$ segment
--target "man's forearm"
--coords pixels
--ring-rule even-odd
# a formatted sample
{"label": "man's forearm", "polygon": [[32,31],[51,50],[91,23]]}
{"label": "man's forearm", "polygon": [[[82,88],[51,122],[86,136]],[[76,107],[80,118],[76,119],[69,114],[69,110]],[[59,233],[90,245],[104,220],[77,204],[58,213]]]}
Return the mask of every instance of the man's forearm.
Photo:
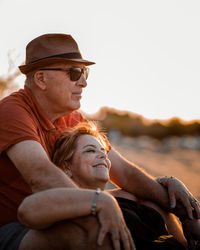
{"label": "man's forearm", "polygon": [[111,179],[115,184],[124,189],[143,199],[151,200],[157,203],[161,206],[165,208],[169,208],[169,202],[168,195],[166,191],[153,177],[148,174],[143,170],[137,166],[123,158],[118,152],[113,149],[109,152],[109,157],[111,161],[112,165],[111,170]]}
{"label": "man's forearm", "polygon": [[10,159],[21,174],[34,193],[40,191],[47,189],[59,187],[72,187],[76,188],[76,185],[64,172],[51,162],[44,149],[39,142],[28,140],[27,141],[23,141],[16,144],[11,147],[7,150],[7,154]]}
{"label": "man's forearm", "polygon": [[48,165],[49,165],[48,168],[43,168],[41,172],[37,172],[41,174],[35,175],[32,176],[28,184],[29,184],[31,188],[33,193],[48,189],[61,187],[78,188],[78,187],[64,172],[53,164],[54,163],[49,162]]}

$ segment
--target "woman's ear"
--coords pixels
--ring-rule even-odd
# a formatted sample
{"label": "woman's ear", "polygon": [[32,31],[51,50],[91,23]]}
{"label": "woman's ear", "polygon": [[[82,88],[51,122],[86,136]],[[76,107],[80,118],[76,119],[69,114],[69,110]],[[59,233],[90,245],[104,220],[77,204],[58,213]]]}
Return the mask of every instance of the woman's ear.
{"label": "woman's ear", "polygon": [[70,164],[68,162],[64,161],[63,164],[62,168],[64,171],[68,176],[68,177],[72,178],[72,172],[70,166]]}
{"label": "woman's ear", "polygon": [[37,71],[36,73],[35,71],[34,77],[34,81],[37,86],[42,90],[46,90],[47,85],[46,84],[46,76],[44,71]]}

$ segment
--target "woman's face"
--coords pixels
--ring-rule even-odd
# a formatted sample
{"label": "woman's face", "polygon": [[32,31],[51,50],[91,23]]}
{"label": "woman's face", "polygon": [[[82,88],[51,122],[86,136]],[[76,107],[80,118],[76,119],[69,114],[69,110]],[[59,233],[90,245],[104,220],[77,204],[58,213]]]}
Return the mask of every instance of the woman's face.
{"label": "woman's face", "polygon": [[91,135],[82,135],[78,137],[76,142],[76,146],[70,166],[69,164],[71,178],[80,186],[86,188],[95,188],[99,187],[104,189],[106,184],[109,180],[109,172],[111,165],[104,147],[99,140],[95,137]]}

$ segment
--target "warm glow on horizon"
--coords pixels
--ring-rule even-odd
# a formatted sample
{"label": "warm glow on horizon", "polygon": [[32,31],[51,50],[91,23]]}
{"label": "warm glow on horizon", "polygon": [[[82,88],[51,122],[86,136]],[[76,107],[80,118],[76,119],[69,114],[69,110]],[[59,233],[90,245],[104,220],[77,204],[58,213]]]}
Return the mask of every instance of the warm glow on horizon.
{"label": "warm glow on horizon", "polygon": [[[77,40],[83,57],[96,62],[91,68],[88,80],[88,85],[83,94],[81,110],[88,114],[95,114],[100,108],[105,106],[123,111],[129,111],[141,115],[145,118],[152,120],[156,119],[165,121],[174,117],[178,117],[186,122],[200,119],[200,100],[199,96],[200,90],[200,35],[198,31],[200,22],[200,2],[196,0],[191,2],[180,0],[161,1],[157,0],[147,1],[128,0],[124,2],[117,0],[103,0],[99,1],[87,0],[71,1],[61,0],[55,1],[0,0],[1,15],[0,20],[2,24],[1,30],[0,53],[0,75],[6,74],[8,67],[8,55],[9,51],[16,67],[24,61],[26,44],[35,37],[45,33],[66,33],[71,34]],[[21,75],[16,80],[22,88],[25,77]]]}
{"label": "warm glow on horizon", "polygon": [[141,114],[132,112],[127,110],[122,110],[114,108],[103,106],[105,107],[101,107],[97,112],[91,113],[87,113],[83,111],[81,112],[85,115],[92,119],[96,119],[94,118],[99,117],[101,118],[101,120],[105,119],[106,112],[110,112],[118,114],[120,116],[128,115],[129,116],[135,118],[137,117],[142,120],[144,124],[148,125],[156,122],[160,123],[164,125],[167,125],[169,122],[177,120],[180,124],[190,125],[189,124],[199,123],[200,125],[200,119],[189,119],[187,120],[177,116],[170,117],[166,119],[158,118],[148,118]]}

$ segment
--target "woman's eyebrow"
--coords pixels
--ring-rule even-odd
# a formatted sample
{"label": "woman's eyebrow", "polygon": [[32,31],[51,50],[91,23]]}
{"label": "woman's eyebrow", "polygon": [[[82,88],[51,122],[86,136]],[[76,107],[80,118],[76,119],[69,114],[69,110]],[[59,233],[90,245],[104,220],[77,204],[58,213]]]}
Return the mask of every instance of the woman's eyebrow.
{"label": "woman's eyebrow", "polygon": [[[83,148],[83,149],[87,147],[92,147],[96,149],[97,147],[98,146],[91,144],[87,144],[89,145],[85,145]],[[106,151],[105,148],[101,147],[101,150],[105,152]]]}
{"label": "woman's eyebrow", "polygon": [[96,148],[96,146],[92,144],[87,144],[89,145],[85,145],[83,148],[91,146],[92,147]]}

